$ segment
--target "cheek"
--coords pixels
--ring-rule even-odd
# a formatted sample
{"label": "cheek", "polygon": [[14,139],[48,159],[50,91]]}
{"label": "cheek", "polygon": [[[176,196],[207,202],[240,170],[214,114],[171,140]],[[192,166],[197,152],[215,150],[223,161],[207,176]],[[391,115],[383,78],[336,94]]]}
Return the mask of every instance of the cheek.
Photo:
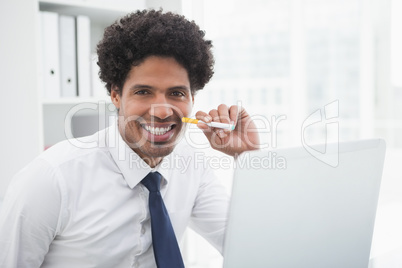
{"label": "cheek", "polygon": [[182,116],[187,117],[191,115],[192,108],[193,106],[191,102],[187,102],[189,103],[182,103],[178,105],[177,104],[177,108],[180,110],[180,116]]}
{"label": "cheek", "polygon": [[183,112],[186,111],[187,115],[191,113],[193,106],[193,100],[190,99],[189,101],[183,104],[183,110],[184,108]]}
{"label": "cheek", "polygon": [[188,112],[186,116],[187,117],[189,117],[191,114],[193,106],[193,103],[190,103],[188,106],[187,110],[188,108],[187,112],[188,110]]}
{"label": "cheek", "polygon": [[143,102],[131,101],[132,102],[127,102],[123,104],[125,105],[121,105],[122,115],[126,116],[124,117],[137,116],[143,116],[149,109],[150,105],[147,105],[149,104]]}

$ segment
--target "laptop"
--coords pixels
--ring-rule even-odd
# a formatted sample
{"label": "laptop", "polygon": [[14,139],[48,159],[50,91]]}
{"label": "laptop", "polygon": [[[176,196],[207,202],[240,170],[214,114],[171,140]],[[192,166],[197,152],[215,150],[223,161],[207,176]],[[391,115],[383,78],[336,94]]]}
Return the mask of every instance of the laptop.
{"label": "laptop", "polygon": [[328,144],[316,147],[326,148],[322,152],[304,147],[266,151],[255,151],[242,154],[236,161],[228,226],[224,249],[224,268],[240,267],[265,268],[368,268],[371,244],[385,152],[385,140],[365,140],[335,144]]}

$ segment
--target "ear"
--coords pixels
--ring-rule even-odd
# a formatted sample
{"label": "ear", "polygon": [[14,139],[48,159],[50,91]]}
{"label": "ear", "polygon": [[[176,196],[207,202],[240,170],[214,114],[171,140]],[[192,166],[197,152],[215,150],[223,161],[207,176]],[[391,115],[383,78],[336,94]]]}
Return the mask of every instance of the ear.
{"label": "ear", "polygon": [[111,89],[111,95],[110,93],[111,100],[117,109],[120,109],[121,101],[121,97],[117,91],[116,92],[117,88],[117,87],[113,85]]}

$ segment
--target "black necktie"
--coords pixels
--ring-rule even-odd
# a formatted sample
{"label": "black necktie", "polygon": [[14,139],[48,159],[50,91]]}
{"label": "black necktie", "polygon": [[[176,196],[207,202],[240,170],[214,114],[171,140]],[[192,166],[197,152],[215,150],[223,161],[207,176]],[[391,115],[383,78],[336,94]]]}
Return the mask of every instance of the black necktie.
{"label": "black necktie", "polygon": [[152,242],[153,244],[154,254],[156,262],[158,268],[184,268],[184,265],[176,238],[169,216],[160,193],[161,174],[157,172],[150,172],[141,182],[149,191],[149,209],[151,217]]}

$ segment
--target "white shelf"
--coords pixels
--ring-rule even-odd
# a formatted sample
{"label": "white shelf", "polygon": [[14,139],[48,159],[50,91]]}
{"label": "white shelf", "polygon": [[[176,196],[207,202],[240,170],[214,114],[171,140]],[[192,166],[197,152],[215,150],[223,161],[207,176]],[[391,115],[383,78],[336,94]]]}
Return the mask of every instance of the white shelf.
{"label": "white shelf", "polygon": [[[107,96],[104,85],[100,86],[95,84],[92,85],[92,90],[97,92],[98,96],[90,97],[68,97],[42,98],[40,102],[43,115],[43,144],[47,147],[65,139],[66,120],[71,120],[71,130],[74,136],[80,136],[89,135],[109,124],[108,120],[114,117],[116,110],[111,101],[110,96]],[[104,28],[110,25],[120,18],[131,12],[140,9],[145,9],[145,0],[73,0],[38,0],[38,11],[47,11],[65,15],[76,16],[80,15],[89,17],[90,21],[90,39],[91,53],[95,53],[97,43],[102,39]],[[105,93],[100,93],[101,89]],[[99,123],[104,121],[104,125]]]}
{"label": "white shelf", "polygon": [[140,1],[132,1],[132,5],[121,5],[114,3],[110,2],[106,2],[84,1],[79,1],[75,0],[71,1],[61,0],[40,0],[39,3],[39,10],[43,11],[47,11],[56,12],[61,14],[72,15],[84,15],[90,17],[91,21],[97,24],[104,25],[109,25],[119,18],[125,15],[138,9],[145,9],[145,4]]}
{"label": "white shelf", "polygon": [[71,105],[83,103],[98,103],[100,102],[111,103],[110,97],[109,99],[108,97],[102,98],[95,98],[97,97],[89,98],[83,98],[77,97],[75,98],[67,98],[47,99],[43,99],[42,102],[43,105],[65,105],[63,104]]}

